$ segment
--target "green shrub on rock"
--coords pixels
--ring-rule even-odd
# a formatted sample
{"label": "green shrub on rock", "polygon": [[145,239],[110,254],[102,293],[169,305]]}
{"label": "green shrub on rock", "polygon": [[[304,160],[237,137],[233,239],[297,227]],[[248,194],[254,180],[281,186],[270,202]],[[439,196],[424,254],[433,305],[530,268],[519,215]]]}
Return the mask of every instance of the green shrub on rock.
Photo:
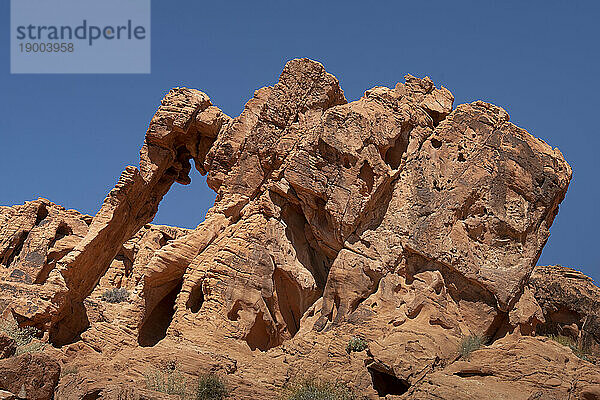
{"label": "green shrub on rock", "polygon": [[353,336],[348,343],[346,349],[347,353],[356,352],[360,352],[365,350],[369,347],[365,339],[361,337],[357,336]]}
{"label": "green shrub on rock", "polygon": [[284,393],[281,400],[362,400],[367,398],[365,397],[360,397],[344,385],[340,383],[334,383],[326,381],[321,381],[310,379],[290,384],[284,388]]}
{"label": "green shrub on rock", "polygon": [[461,358],[469,360],[471,353],[479,349],[484,346],[487,341],[485,337],[476,335],[470,335],[462,338],[459,347],[459,353]]}
{"label": "green shrub on rock", "polygon": [[17,346],[15,354],[16,355],[27,353],[40,351],[45,348],[45,343],[42,342],[37,338],[42,335],[39,329],[29,326],[21,327],[14,321],[4,320],[0,322],[0,330],[13,339]]}
{"label": "green shrub on rock", "polygon": [[228,395],[228,391],[226,386],[223,380],[218,376],[214,374],[206,374],[200,376],[197,383],[195,394],[195,400],[221,400],[225,399]]}

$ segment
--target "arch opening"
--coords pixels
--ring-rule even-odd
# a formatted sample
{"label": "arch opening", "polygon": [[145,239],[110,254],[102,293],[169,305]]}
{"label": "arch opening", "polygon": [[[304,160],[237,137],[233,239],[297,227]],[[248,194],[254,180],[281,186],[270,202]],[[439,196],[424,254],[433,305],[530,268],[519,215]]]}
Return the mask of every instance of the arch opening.
{"label": "arch opening", "polygon": [[152,223],[159,225],[165,225],[191,229],[195,228],[204,221],[207,212],[214,203],[216,198],[216,193],[207,185],[206,176],[197,171],[197,168],[193,168],[189,174],[191,183],[187,184],[174,184],[161,201]]}

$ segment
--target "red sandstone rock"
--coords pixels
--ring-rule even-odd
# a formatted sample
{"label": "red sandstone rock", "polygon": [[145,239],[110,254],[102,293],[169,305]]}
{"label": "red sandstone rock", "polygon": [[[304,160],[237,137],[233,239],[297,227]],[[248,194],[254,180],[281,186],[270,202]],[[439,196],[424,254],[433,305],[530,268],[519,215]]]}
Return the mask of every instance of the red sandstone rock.
{"label": "red sandstone rock", "polygon": [[60,365],[53,359],[47,355],[39,353],[27,353],[16,357],[0,360],[0,389],[6,390],[16,394],[21,398],[25,398],[35,400],[49,400],[54,398],[54,392],[59,380],[60,374]]}
{"label": "red sandstone rock", "polygon": [[16,351],[17,346],[15,340],[10,337],[6,334],[0,331],[0,359],[8,358],[14,355]]}
{"label": "red sandstone rock", "polygon": [[545,322],[538,330],[544,333],[567,336],[578,342],[582,346],[589,349],[594,353],[600,355],[600,288],[593,283],[592,279],[573,269],[560,266],[536,266],[528,283],[543,311]]}
{"label": "red sandstone rock", "polygon": [[[509,381],[503,396],[545,396],[553,390],[594,399],[599,369],[590,362],[577,360],[568,349],[543,339],[529,337],[555,320],[556,310],[569,309],[572,324],[592,338],[598,289],[578,278],[564,288],[563,271],[533,270],[571,178],[571,169],[560,152],[509,122],[508,114],[501,108],[480,101],[453,108],[453,96],[446,88],[436,88],[430,79],[407,76],[393,88],[375,87],[360,99],[348,104],[338,81],[317,62],[305,59],[289,61],[275,86],[259,89],[238,117],[231,119],[209,101],[207,94],[191,89],[175,88],[166,95],[148,128],[138,167],[127,167],[93,219],[40,200],[0,210],[0,257],[6,268],[0,284],[3,315],[48,331],[48,340],[59,348],[44,350],[79,371],[61,379],[57,393],[64,399],[87,397],[118,398],[130,387],[134,398],[144,398],[144,374],[168,360],[190,379],[208,371],[224,375],[236,399],[274,399],[285,382],[307,375],[340,380],[371,398],[459,398],[462,393],[477,398]],[[191,159],[218,196],[203,222],[194,230],[148,225],[173,182],[188,184]],[[468,361],[458,360],[458,344],[468,335],[485,335],[491,344]],[[129,298],[113,305],[102,300],[103,291],[117,286],[128,289]],[[347,354],[346,344],[356,334],[368,342],[368,351]],[[585,290],[587,301],[573,301],[579,290]],[[567,391],[567,380],[582,382]],[[555,357],[572,363],[564,369]],[[546,351],[556,359],[542,359]],[[518,392],[515,381],[527,388]]]}

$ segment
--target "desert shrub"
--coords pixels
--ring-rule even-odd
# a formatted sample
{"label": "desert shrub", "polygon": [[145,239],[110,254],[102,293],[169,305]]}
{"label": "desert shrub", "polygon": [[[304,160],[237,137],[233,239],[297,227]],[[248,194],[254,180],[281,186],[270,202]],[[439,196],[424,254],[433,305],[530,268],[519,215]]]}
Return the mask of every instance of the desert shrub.
{"label": "desert shrub", "polygon": [[196,387],[195,396],[195,400],[220,400],[225,399],[228,395],[228,391],[224,381],[218,376],[214,374],[206,374],[200,376],[197,383]]}
{"label": "desert shrub", "polygon": [[465,359],[470,359],[471,353],[479,349],[486,344],[486,338],[482,336],[473,335],[469,335],[462,338],[459,347],[459,353],[461,357]]}
{"label": "desert shrub", "polygon": [[17,347],[17,349],[15,355],[19,355],[27,353],[42,351],[43,351],[46,345],[45,343],[41,342],[38,340],[34,340],[28,344],[24,346]]}
{"label": "desert shrub", "polygon": [[581,359],[587,361],[592,361],[591,355],[589,351],[582,346],[578,345],[576,341],[571,338],[567,336],[550,334],[548,337],[558,343],[564,346],[569,347],[576,356]]}
{"label": "desert shrub", "polygon": [[176,369],[158,369],[147,372],[145,375],[146,385],[147,389],[156,391],[167,394],[178,395],[184,397],[186,394],[187,381],[184,375]]}
{"label": "desert shrub", "polygon": [[325,381],[311,380],[304,380],[299,382],[287,385],[284,389],[282,400],[359,400],[366,399],[366,397],[360,397],[344,385],[340,383],[334,383]]}
{"label": "desert shrub", "polygon": [[367,349],[368,345],[365,339],[361,337],[357,336],[353,336],[349,341],[346,347],[347,354],[348,353],[355,352],[359,352],[363,351]]}
{"label": "desert shrub", "polygon": [[113,289],[108,289],[103,292],[102,296],[102,300],[111,303],[120,303],[128,300],[129,296],[129,292],[124,288],[111,288]]}
{"label": "desert shrub", "polygon": [[5,320],[0,323],[0,330],[13,339],[17,345],[17,349],[15,355],[18,355],[26,353],[44,350],[45,344],[36,338],[42,334],[37,328],[29,326],[21,327],[14,321]]}

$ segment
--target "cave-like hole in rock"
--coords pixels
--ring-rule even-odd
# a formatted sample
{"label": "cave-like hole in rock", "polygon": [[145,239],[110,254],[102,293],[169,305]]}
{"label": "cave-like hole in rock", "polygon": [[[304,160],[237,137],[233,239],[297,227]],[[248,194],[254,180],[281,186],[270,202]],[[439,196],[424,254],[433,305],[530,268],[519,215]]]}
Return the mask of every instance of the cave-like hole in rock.
{"label": "cave-like hole in rock", "polygon": [[48,248],[52,248],[55,244],[57,242],[64,238],[73,234],[72,228],[67,225],[66,223],[62,222],[58,225],[58,226],[56,230],[54,238],[51,241]]}
{"label": "cave-like hole in rock", "polygon": [[254,323],[252,327],[246,337],[246,341],[252,351],[253,350],[258,349],[262,351],[267,351],[270,347],[271,341],[271,337],[267,324],[264,320],[264,316],[263,312],[257,312]]}
{"label": "cave-like hole in rock", "polygon": [[232,321],[238,321],[240,316],[239,315],[240,310],[242,310],[242,303],[238,300],[239,301],[235,301],[235,302],[228,313],[228,319]]}
{"label": "cave-like hole in rock", "polygon": [[301,294],[296,285],[285,273],[283,273],[278,269],[276,269],[273,275],[273,280],[275,285],[279,309],[286,324],[287,329],[292,338],[296,334],[300,327],[300,320],[303,314]]}
{"label": "cave-like hole in rock", "polygon": [[82,400],[95,400],[100,398],[101,397],[102,389],[95,389],[90,392],[86,393],[81,399]]}
{"label": "cave-like hole in rock", "polygon": [[124,253],[124,248],[122,248],[115,258],[115,260],[119,261],[123,264],[125,277],[129,278],[131,275],[133,271],[133,261],[128,258]]}
{"label": "cave-like hole in rock", "polygon": [[396,170],[400,165],[403,156],[407,149],[408,145],[408,141],[401,134],[396,140],[393,146],[388,149],[385,153],[384,160],[389,165],[391,169]]}
{"label": "cave-like hole in rock", "polygon": [[397,377],[391,374],[377,370],[373,368],[367,368],[371,376],[372,380],[373,387],[381,398],[388,395],[401,395],[407,392],[409,388],[409,384],[405,380],[397,378]]}
{"label": "cave-like hole in rock", "polygon": [[45,205],[43,204],[41,204],[37,211],[35,225],[36,226],[40,225],[41,222],[47,217],[49,213]]}
{"label": "cave-like hole in rock", "polygon": [[166,337],[167,330],[172,320],[175,310],[175,302],[183,283],[183,279],[180,279],[175,283],[173,288],[162,298],[150,312],[150,313],[141,326],[139,330],[138,342],[141,347],[150,347],[155,345],[161,340]]}
{"label": "cave-like hole in rock", "polygon": [[192,312],[195,313],[199,312],[204,301],[204,295],[202,289],[202,283],[200,282],[193,287],[186,303],[186,308]]}

